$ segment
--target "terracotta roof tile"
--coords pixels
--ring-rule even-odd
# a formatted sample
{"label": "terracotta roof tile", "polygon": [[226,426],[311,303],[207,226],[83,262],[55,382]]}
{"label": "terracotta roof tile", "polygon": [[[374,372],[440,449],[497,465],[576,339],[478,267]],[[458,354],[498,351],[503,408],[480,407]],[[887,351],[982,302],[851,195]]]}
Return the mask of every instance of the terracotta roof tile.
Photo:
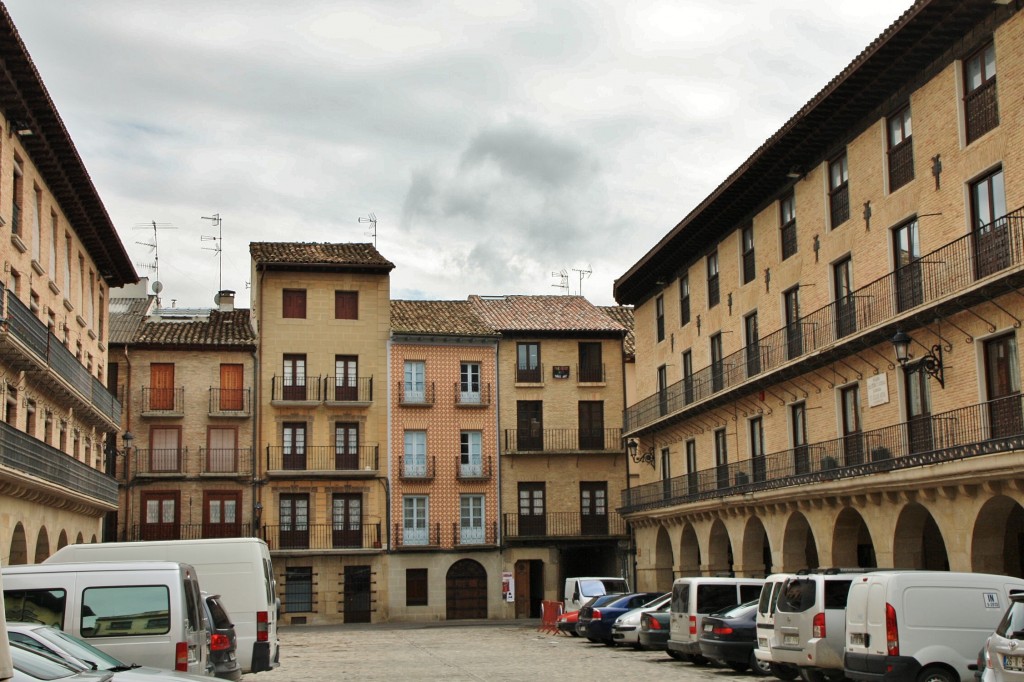
{"label": "terracotta roof tile", "polygon": [[496,330],[485,323],[478,315],[469,301],[453,300],[392,300],[391,305],[391,324],[393,332],[467,336],[497,336]]}
{"label": "terracotta roof tile", "polygon": [[601,306],[600,309],[617,322],[628,330],[625,338],[624,347],[624,351],[628,358],[635,358],[634,309],[632,306]]}
{"label": "terracotta roof tile", "polygon": [[581,296],[542,295],[538,296],[519,295],[484,297],[472,295],[468,299],[486,323],[503,332],[596,332],[623,333],[625,328]]}
{"label": "terracotta roof tile", "polygon": [[316,243],[294,242],[250,242],[250,255],[257,264],[274,265],[323,265],[375,267],[393,269],[395,265],[383,257],[371,243]]}
{"label": "terracotta roof tile", "polygon": [[242,347],[255,345],[256,337],[251,324],[249,309],[237,309],[230,312],[210,310],[208,318],[201,320],[146,320],[133,338],[132,343],[149,345],[234,346]]}

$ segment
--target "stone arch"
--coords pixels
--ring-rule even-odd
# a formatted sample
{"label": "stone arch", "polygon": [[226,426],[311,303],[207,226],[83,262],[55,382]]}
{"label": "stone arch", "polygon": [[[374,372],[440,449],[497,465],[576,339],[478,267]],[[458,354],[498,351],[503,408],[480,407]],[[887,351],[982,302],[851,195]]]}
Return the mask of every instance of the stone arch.
{"label": "stone arch", "polygon": [[708,570],[710,575],[727,574],[732,574],[734,570],[734,558],[730,536],[724,522],[720,519],[716,519],[711,527],[708,544]]}
{"label": "stone arch", "polygon": [[820,564],[818,556],[817,545],[810,525],[806,517],[801,512],[794,512],[787,521],[783,538],[783,566],[780,570],[795,572],[799,570],[818,568]]}
{"label": "stone arch", "polygon": [[662,525],[658,530],[655,546],[655,589],[666,591],[671,588],[673,580],[673,557],[671,540],[667,529]]}
{"label": "stone arch", "polygon": [[21,522],[18,522],[13,530],[12,535],[9,555],[8,556],[8,565],[22,565],[28,563],[28,557],[26,533]]}
{"label": "stone arch", "polygon": [[35,546],[34,563],[37,564],[41,563],[47,559],[50,555],[50,547],[48,533],[45,526],[42,526],[38,532]]}
{"label": "stone arch", "polygon": [[893,541],[893,568],[936,570],[949,571],[949,558],[942,534],[931,512],[921,504],[915,502],[906,505],[901,511],[896,523]]}
{"label": "stone arch", "polygon": [[1024,508],[1016,501],[1008,497],[1000,495],[988,500],[980,509],[975,520],[971,543],[971,565],[973,571],[1021,577],[1024,573],[1019,538],[1024,537]]}
{"label": "stone arch", "polygon": [[686,523],[683,529],[680,542],[679,562],[680,576],[695,576],[700,575],[701,571],[702,559],[699,541],[694,527],[690,524]]}
{"label": "stone arch", "polygon": [[78,532],[78,533],[76,537],[76,544],[84,544],[84,537],[82,533],[83,532]]}
{"label": "stone arch", "polygon": [[446,620],[465,619],[480,619],[487,618],[487,570],[477,561],[470,559],[461,559],[450,566],[446,575]]}
{"label": "stone arch", "polygon": [[58,550],[68,545],[68,536],[66,530],[62,529],[59,535],[58,539],[57,548]]}
{"label": "stone arch", "polygon": [[770,575],[773,571],[773,563],[771,549],[766,529],[760,518],[752,515],[747,521],[743,534],[742,549],[740,557],[740,569],[745,576],[757,577]]}
{"label": "stone arch", "polygon": [[839,567],[852,567],[873,568],[877,567],[874,544],[863,516],[855,509],[846,507],[837,515],[833,531],[832,546],[832,565]]}

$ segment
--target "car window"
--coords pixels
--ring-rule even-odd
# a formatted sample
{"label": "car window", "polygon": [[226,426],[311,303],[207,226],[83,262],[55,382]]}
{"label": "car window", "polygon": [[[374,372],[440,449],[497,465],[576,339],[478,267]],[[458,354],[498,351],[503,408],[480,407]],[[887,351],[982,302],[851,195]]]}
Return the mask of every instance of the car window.
{"label": "car window", "polygon": [[1024,603],[1013,601],[1004,616],[997,628],[996,633],[1004,638],[1013,639],[1024,639]]}
{"label": "car window", "polygon": [[761,591],[761,585],[740,585],[740,601],[745,603],[746,602],[754,601],[758,599]]}
{"label": "car window", "polygon": [[723,618],[737,618],[747,616],[757,606],[757,602],[746,602],[721,611],[718,615]]}
{"label": "car window", "polygon": [[808,578],[789,578],[785,583],[777,603],[777,610],[781,612],[803,612],[812,608],[815,601],[816,582]]}
{"label": "car window", "polygon": [[207,597],[206,602],[212,621],[212,627],[219,629],[226,629],[232,627],[232,623],[229,616],[216,597]]}
{"label": "car window", "polygon": [[197,581],[193,578],[186,578],[183,583],[185,599],[187,624],[187,628],[196,631],[203,629],[202,621],[201,592]]}
{"label": "car window", "polygon": [[824,605],[826,609],[845,609],[847,604],[848,593],[853,580],[826,580],[824,584]]}
{"label": "car window", "polygon": [[774,589],[777,585],[776,583],[765,582],[759,595],[758,612],[763,615],[766,615],[770,613],[769,609],[772,603],[772,596]]}
{"label": "car window", "polygon": [[578,582],[580,591],[583,596],[589,597],[607,594],[607,591],[603,582],[598,580],[587,580]]}
{"label": "car window", "polygon": [[170,631],[170,606],[169,589],[163,585],[146,586],[123,586],[86,588],[83,593],[80,631],[83,637],[147,636],[157,634],[164,634]]}
{"label": "car window", "polygon": [[686,612],[689,596],[690,583],[682,583],[684,584],[674,585],[673,588],[671,603],[671,610],[678,613]]}
{"label": "car window", "polygon": [[64,650],[71,656],[79,660],[97,664],[97,668],[107,669],[124,667],[125,663],[74,636],[70,635],[54,628],[38,628],[33,633],[41,639],[47,641]]}
{"label": "car window", "polygon": [[6,620],[10,622],[26,622],[63,627],[66,598],[66,590],[58,589],[36,589],[32,590],[4,590],[4,601]]}
{"label": "car window", "polygon": [[714,613],[737,604],[737,592],[736,585],[732,584],[720,585],[713,584],[709,585],[699,585],[697,589],[697,596],[696,613]]}
{"label": "car window", "polygon": [[15,669],[32,677],[39,680],[52,680],[70,677],[78,673],[75,669],[48,656],[32,650],[24,648],[15,644],[10,647],[12,662]]}

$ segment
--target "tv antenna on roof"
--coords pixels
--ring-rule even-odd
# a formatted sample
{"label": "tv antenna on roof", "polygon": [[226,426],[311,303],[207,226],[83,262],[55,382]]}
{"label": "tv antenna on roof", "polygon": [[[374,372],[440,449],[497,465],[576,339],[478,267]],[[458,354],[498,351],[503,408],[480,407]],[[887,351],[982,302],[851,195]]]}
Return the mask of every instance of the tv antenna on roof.
{"label": "tv antenna on roof", "polygon": [[223,290],[222,277],[223,256],[222,245],[222,220],[219,213],[216,213],[211,216],[202,216],[201,219],[212,221],[210,226],[218,228],[218,236],[202,235],[201,242],[214,241],[214,247],[201,247],[205,250],[210,250],[215,252],[219,260],[218,271],[218,291]]}
{"label": "tv antenna on roof", "polygon": [[358,223],[367,223],[372,225],[371,232],[363,233],[367,236],[372,236],[374,241],[374,246],[376,249],[377,243],[377,218],[374,212],[370,212],[367,217],[358,217]]}
{"label": "tv antenna on roof", "polygon": [[570,290],[567,270],[564,268],[557,272],[552,272],[551,276],[559,279],[559,283],[550,285],[553,287],[563,289],[566,295],[569,295]]}
{"label": "tv antenna on roof", "polygon": [[592,275],[592,269],[589,263],[586,269],[581,269],[573,268],[572,270],[578,274],[579,284],[578,294],[582,297],[582,281]]}
{"label": "tv antenna on roof", "polygon": [[132,227],[136,230],[144,229],[153,231],[152,242],[135,241],[136,244],[148,247],[151,251],[153,255],[153,261],[150,263],[135,263],[140,267],[153,271],[155,276],[155,280],[159,281],[158,230],[178,229],[170,223],[157,223],[155,220],[150,222],[137,224]]}

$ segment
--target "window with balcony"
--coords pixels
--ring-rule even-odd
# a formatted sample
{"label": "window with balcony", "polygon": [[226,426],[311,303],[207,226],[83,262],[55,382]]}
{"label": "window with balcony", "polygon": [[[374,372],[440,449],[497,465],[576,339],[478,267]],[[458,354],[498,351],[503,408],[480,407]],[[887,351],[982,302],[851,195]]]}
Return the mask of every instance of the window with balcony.
{"label": "window with balcony", "polygon": [[603,417],[603,401],[578,401],[579,446],[580,450],[602,450],[606,447]]}
{"label": "window with balcony", "polygon": [[911,111],[908,105],[887,119],[888,161],[889,191],[892,193],[915,178],[913,151]]}
{"label": "window with balcony", "polygon": [[459,540],[460,544],[482,544],[486,543],[484,508],[485,499],[483,495],[475,494],[462,494],[460,498],[460,535]]}
{"label": "window with balcony", "polygon": [[335,319],[354,320],[358,319],[358,291],[335,291]]}
{"label": "window with balcony", "polygon": [[33,183],[34,204],[34,208],[32,242],[32,259],[37,263],[41,264],[42,232],[42,209],[43,204],[42,189]]}
{"label": "window with balcony", "polygon": [[413,360],[406,360],[404,363],[404,395],[403,400],[407,403],[426,403],[425,361]]}
{"label": "window with balcony", "polygon": [[148,409],[154,411],[173,411],[175,407],[175,363],[151,363],[150,368],[150,384]]}
{"label": "window with balcony", "polygon": [[359,401],[358,370],[358,356],[352,355],[335,355],[334,401],[345,402]]}
{"label": "window with balcony", "polygon": [[680,278],[679,286],[680,296],[680,323],[683,327],[690,322],[691,313],[690,296],[690,291],[688,277],[685,275]]}
{"label": "window with balcony", "polygon": [[744,332],[746,363],[747,377],[752,377],[761,372],[761,352],[758,328],[758,321],[757,310],[744,317]]}
{"label": "window with balcony", "polygon": [[834,229],[849,219],[850,215],[848,164],[847,154],[845,150],[840,156],[829,163],[829,191],[830,227]]}
{"label": "window with balcony", "polygon": [[404,449],[403,472],[406,477],[427,477],[427,432],[423,430],[406,430],[404,434]]}
{"label": "window with balcony", "polygon": [[780,225],[782,248],[782,260],[785,260],[797,253],[798,249],[798,245],[795,204],[795,196],[793,192],[789,192],[779,200],[780,221]]}
{"label": "window with balcony", "polygon": [[306,434],[307,426],[306,422],[283,422],[282,427],[282,468],[286,470],[303,470],[307,469],[306,446]]}
{"label": "window with balcony", "polygon": [[22,233],[23,215],[23,201],[24,183],[22,161],[16,154],[14,158],[13,175],[12,198],[12,215],[11,230],[13,235],[20,237]]}
{"label": "window with balcony", "polygon": [[405,495],[403,499],[403,528],[402,545],[421,546],[430,544],[429,531],[429,496],[417,495]]}
{"label": "window with balcony", "polygon": [[689,404],[693,402],[695,398],[694,390],[693,369],[692,350],[688,349],[682,353],[682,368],[684,391],[684,400],[685,404]]}
{"label": "window with balcony", "polygon": [[49,261],[48,273],[54,283],[57,281],[57,252],[59,237],[59,225],[57,213],[52,210],[50,214],[51,229],[50,242],[48,251]]}
{"label": "window with balcony", "polygon": [[716,477],[716,484],[719,489],[729,487],[730,483],[728,465],[727,440],[725,429],[719,429],[714,432]]}
{"label": "window with balcony", "polygon": [[688,494],[695,494],[699,489],[697,453],[696,440],[687,440],[685,446],[687,485]]}
{"label": "window with balcony", "polygon": [[994,43],[989,43],[966,59],[963,64],[964,88],[964,112],[967,145],[971,143],[999,125],[999,118],[996,83],[996,67]]}
{"label": "window with balcony", "polygon": [[754,232],[752,224],[747,224],[741,230],[741,251],[742,273],[742,283],[745,284],[753,281],[756,275],[755,255]]}
{"label": "window with balcony", "polygon": [[803,331],[800,320],[799,293],[799,285],[784,292],[783,296],[787,351],[787,359],[794,359],[803,354]]}
{"label": "window with balcony", "polygon": [[595,383],[604,381],[604,377],[602,357],[602,346],[601,342],[579,342],[578,347],[579,368],[578,369],[578,381]]}
{"label": "window with balcony", "polygon": [[335,422],[335,468],[339,470],[354,471],[360,469],[359,454],[359,429],[357,423],[345,422]]}
{"label": "window with balcony", "polygon": [[661,466],[661,476],[663,493],[666,499],[670,499],[672,495],[671,468],[671,452],[669,447],[663,447],[660,452]]}
{"label": "window with balcony", "polygon": [[174,473],[182,471],[181,442],[181,427],[173,426],[171,427],[153,427],[150,431],[150,438],[149,469],[151,473]]}
{"label": "window with balcony", "polygon": [[857,327],[856,307],[853,295],[852,264],[852,258],[848,256],[833,264],[832,270],[835,311],[836,338],[842,338],[855,332]]}
{"label": "window with balcony", "polygon": [[659,403],[659,413],[664,416],[668,411],[668,396],[667,392],[668,382],[666,365],[662,365],[657,368],[657,391]]}
{"label": "window with balcony", "polygon": [[864,447],[860,415],[859,388],[857,384],[853,384],[839,389],[839,397],[841,409],[841,422],[843,434],[843,449],[844,465],[849,466],[861,464],[864,460]]}
{"label": "window with balcony", "polygon": [[706,260],[707,274],[708,302],[708,307],[713,309],[720,301],[719,276],[719,263],[717,249],[708,255]]}
{"label": "window with balcony", "polygon": [[607,508],[608,504],[607,481],[595,481],[593,482],[580,482],[581,534],[586,535],[608,535],[608,517]]}
{"label": "window with balcony", "polygon": [[518,451],[540,451],[544,450],[543,415],[543,401],[531,401],[519,400],[517,404],[517,432],[516,439]]}
{"label": "window with balcony", "polygon": [[934,449],[934,438],[932,426],[929,376],[920,361],[907,365],[904,369],[904,394],[907,402],[906,409],[907,417],[908,445],[911,453],[926,452]]}
{"label": "window with balcony", "polygon": [[723,355],[722,337],[721,333],[715,333],[709,339],[710,345],[712,390],[716,392],[722,390],[725,384],[725,378],[723,361],[724,353]]}
{"label": "window with balcony", "polygon": [[313,567],[300,567],[290,566],[285,569],[285,588],[284,613],[312,612],[314,607],[313,584]]}
{"label": "window with balcony", "polygon": [[282,396],[283,400],[303,401],[307,400],[306,359],[306,354],[285,354],[283,358]]}
{"label": "window with balcony", "polygon": [[460,431],[460,477],[480,477],[483,473],[482,448],[482,431]]}
{"label": "window with balcony", "polygon": [[915,218],[893,229],[893,242],[897,305],[898,312],[904,311],[923,303],[923,289],[920,241],[917,218]]}
{"label": "window with balcony", "polygon": [[180,530],[179,503],[180,493],[176,491],[152,491],[141,493],[141,502],[144,515],[140,530],[142,540],[177,540],[180,536]]}
{"label": "window with balcony", "polygon": [[970,184],[970,204],[975,255],[975,265],[976,275],[979,279],[1009,267],[1013,250],[1006,213],[1005,187],[1002,169],[999,169]]}
{"label": "window with balcony", "polygon": [[810,472],[810,464],[806,423],[806,408],[803,401],[790,406],[790,427],[793,452],[794,469],[796,474],[804,474]]}
{"label": "window with balcony", "polygon": [[755,482],[762,482],[766,480],[766,465],[765,456],[766,452],[765,448],[762,417],[753,417],[748,423],[749,447],[753,478]]}
{"label": "window with balcony", "polygon": [[986,397],[989,402],[989,431],[992,438],[998,438],[1014,436],[1024,432],[1024,414],[1022,410],[1020,374],[1015,333],[1011,332],[985,341],[983,351],[983,358],[985,370],[985,389]]}
{"label": "window with balcony", "polygon": [[220,386],[217,404],[220,412],[238,412],[243,411],[245,404],[244,397],[244,366],[239,363],[221,363],[220,368]]}
{"label": "window with balcony", "polygon": [[482,400],[481,389],[481,365],[477,362],[460,362],[459,400],[460,404],[468,404],[472,405],[481,404]]}
{"label": "window with balcony", "polygon": [[516,381],[524,383],[539,383],[542,381],[540,360],[541,354],[539,342],[522,342],[517,344],[517,352]]}
{"label": "window with balcony", "polygon": [[279,498],[279,543],[281,549],[310,549],[309,529],[310,521],[309,514],[310,506],[308,493],[282,493]]}
{"label": "window with balcony", "polygon": [[665,316],[663,296],[659,295],[655,300],[656,330],[656,340],[659,342],[664,340],[665,336]]}
{"label": "window with balcony", "polygon": [[209,491],[203,493],[203,525],[202,534],[203,538],[229,538],[242,536],[242,527],[240,514],[241,502],[241,492],[235,491]]}
{"label": "window with balcony", "polygon": [[363,546],[362,509],[362,493],[332,493],[332,548],[359,548]]}
{"label": "window with balcony", "polygon": [[541,536],[546,535],[546,484],[542,482],[519,482],[518,487],[518,535],[523,536]]}
{"label": "window with balcony", "polygon": [[207,449],[205,465],[205,471],[211,473],[231,473],[239,471],[238,462],[237,433],[237,427],[211,427],[207,431]]}
{"label": "window with balcony", "polygon": [[282,318],[302,319],[306,318],[306,290],[302,289],[284,289],[282,292]]}

